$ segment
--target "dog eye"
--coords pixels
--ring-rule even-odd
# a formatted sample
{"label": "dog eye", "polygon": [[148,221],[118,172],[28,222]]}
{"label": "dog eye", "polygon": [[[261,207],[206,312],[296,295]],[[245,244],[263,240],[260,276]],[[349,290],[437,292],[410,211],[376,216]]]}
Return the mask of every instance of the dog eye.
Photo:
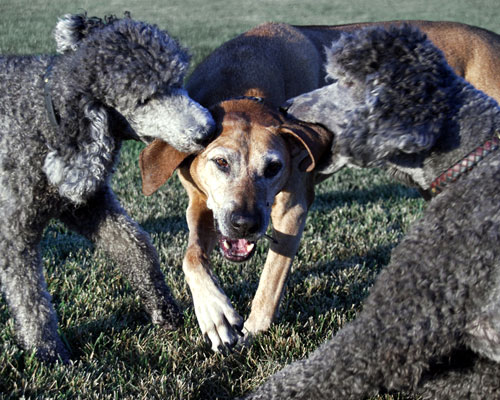
{"label": "dog eye", "polygon": [[269,179],[277,175],[281,169],[283,167],[282,166],[281,162],[275,161],[271,162],[266,166],[264,173],[264,176]]}
{"label": "dog eye", "polygon": [[227,172],[229,169],[229,164],[227,160],[223,158],[219,157],[217,158],[215,158],[214,161],[219,169],[225,172]]}

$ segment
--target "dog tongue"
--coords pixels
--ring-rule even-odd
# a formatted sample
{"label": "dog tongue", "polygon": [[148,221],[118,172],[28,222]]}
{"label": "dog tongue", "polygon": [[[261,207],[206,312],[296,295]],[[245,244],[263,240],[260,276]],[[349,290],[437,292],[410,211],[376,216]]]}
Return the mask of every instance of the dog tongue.
{"label": "dog tongue", "polygon": [[244,239],[230,239],[226,237],[222,237],[219,242],[222,251],[225,257],[230,260],[235,261],[244,261],[248,259],[252,254],[255,247],[255,243]]}

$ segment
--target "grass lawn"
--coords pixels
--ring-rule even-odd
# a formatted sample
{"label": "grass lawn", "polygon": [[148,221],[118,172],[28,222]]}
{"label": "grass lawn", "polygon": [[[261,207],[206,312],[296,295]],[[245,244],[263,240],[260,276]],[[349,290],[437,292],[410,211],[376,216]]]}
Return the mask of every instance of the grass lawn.
{"label": "grass lawn", "polygon": [[[283,301],[280,316],[269,332],[259,336],[251,348],[223,356],[211,353],[203,341],[193,312],[191,298],[181,270],[183,253],[187,243],[187,228],[184,214],[188,199],[176,177],[149,199],[141,195],[137,157],[143,145],[128,142],[124,147],[118,170],[113,179],[113,186],[124,207],[150,234],[159,253],[168,284],[184,311],[185,325],[177,332],[167,332],[150,324],[137,298],[116,268],[86,240],[55,223],[47,228],[42,244],[43,261],[47,282],[59,317],[61,333],[71,351],[74,362],[71,366],[46,366],[16,346],[13,334],[13,324],[4,301],[0,299],[0,394],[1,398],[167,399],[228,399],[249,391],[287,363],[304,357],[356,315],[379,270],[388,263],[392,249],[425,206],[417,192],[394,183],[381,171],[343,171],[319,186]],[[191,50],[193,67],[221,43],[258,24],[269,20],[300,24],[335,24],[364,21],[402,19],[456,20],[499,32],[500,10],[496,0],[457,0],[450,2],[395,0],[209,0],[146,0],[139,2],[120,0],[99,1],[95,0],[0,0],[0,53],[54,53],[55,45],[51,33],[59,15],[87,10],[90,15],[115,14],[119,16],[127,9],[135,18],[158,24]],[[246,264],[230,264],[215,253],[212,260],[223,287],[241,315],[247,316],[267,250],[267,243],[262,241],[254,258]],[[401,393],[384,399],[407,398]]]}

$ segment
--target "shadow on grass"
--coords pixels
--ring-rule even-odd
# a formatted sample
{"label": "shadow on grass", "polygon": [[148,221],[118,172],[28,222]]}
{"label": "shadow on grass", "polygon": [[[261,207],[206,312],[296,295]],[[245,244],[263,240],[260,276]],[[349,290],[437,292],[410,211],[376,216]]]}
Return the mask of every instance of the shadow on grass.
{"label": "shadow on grass", "polygon": [[422,197],[417,189],[411,188],[395,183],[380,185],[366,189],[357,189],[338,191],[334,190],[326,193],[321,193],[317,195],[310,210],[317,211],[328,211],[336,207],[340,207],[348,205],[352,203],[357,203],[363,205],[381,200],[402,199],[417,199]]}
{"label": "shadow on grass", "polygon": [[[64,329],[64,336],[68,346],[71,350],[71,360],[76,361],[84,358],[90,349],[97,354],[110,352],[109,345],[110,338],[118,336],[130,337],[131,338],[136,336],[136,331],[141,330],[148,334],[154,327],[147,313],[139,306],[124,303],[121,307],[112,314],[105,318],[92,319],[85,323],[70,326]],[[132,345],[127,348],[114,349],[114,357],[118,356],[124,360],[130,360],[131,356],[130,352],[138,351]]]}
{"label": "shadow on grass", "polygon": [[187,224],[184,215],[180,216],[167,216],[160,218],[149,218],[143,221],[140,225],[148,232],[153,234],[168,233],[174,235],[181,232],[187,232],[188,230]]}
{"label": "shadow on grass", "polygon": [[[86,249],[95,248],[93,242],[87,239],[83,236],[69,229],[62,223],[54,219],[47,227],[44,232],[41,242],[41,246],[45,256],[50,254],[58,259],[62,264],[69,255]],[[178,215],[174,216],[167,216],[160,218],[151,218],[139,223],[142,229],[150,233],[156,234],[167,233],[174,235],[180,232],[188,232],[187,224],[184,215]]]}
{"label": "shadow on grass", "polygon": [[[303,324],[312,317],[316,319],[332,311],[343,312],[359,309],[363,301],[366,297],[380,270],[389,263],[391,252],[395,245],[377,246],[364,254],[358,254],[342,259],[334,259],[328,262],[309,265],[294,269],[290,274],[280,308],[280,312],[275,321],[278,323],[282,322]],[[255,274],[247,275],[245,279],[235,279],[230,287],[224,287],[225,292],[230,298],[237,312],[245,318],[249,316],[251,301],[255,294],[259,282],[260,274],[255,269]],[[235,269],[234,274],[243,273],[244,267],[242,272]]]}
{"label": "shadow on grass", "polygon": [[[387,245],[375,248],[363,255],[355,255],[349,258],[341,260],[335,260],[325,263],[319,263],[308,268],[297,269],[291,274],[288,284],[288,291],[282,305],[283,313],[283,321],[304,323],[311,317],[315,318],[333,310],[345,311],[358,309],[368,294],[380,270],[389,263],[390,255],[394,245]],[[318,286],[314,287],[314,282],[321,282]],[[287,310],[293,310],[292,314]]]}
{"label": "shadow on grass", "polygon": [[68,257],[72,257],[79,252],[85,251],[93,247],[93,243],[83,236],[76,233],[66,228],[66,226],[59,221],[53,220],[45,229],[40,245],[42,249],[43,258],[51,257],[58,260],[58,263],[62,265]]}

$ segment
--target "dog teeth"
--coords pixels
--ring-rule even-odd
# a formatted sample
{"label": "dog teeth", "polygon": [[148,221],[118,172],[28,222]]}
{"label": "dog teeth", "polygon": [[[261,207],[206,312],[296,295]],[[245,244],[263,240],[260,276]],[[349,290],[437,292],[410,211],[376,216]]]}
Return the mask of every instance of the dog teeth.
{"label": "dog teeth", "polygon": [[230,242],[226,239],[225,240],[224,239],[222,243],[224,248],[224,249],[228,250],[232,247],[231,246]]}
{"label": "dog teeth", "polygon": [[246,250],[249,254],[252,251],[255,246],[255,243],[248,243],[246,246]]}

